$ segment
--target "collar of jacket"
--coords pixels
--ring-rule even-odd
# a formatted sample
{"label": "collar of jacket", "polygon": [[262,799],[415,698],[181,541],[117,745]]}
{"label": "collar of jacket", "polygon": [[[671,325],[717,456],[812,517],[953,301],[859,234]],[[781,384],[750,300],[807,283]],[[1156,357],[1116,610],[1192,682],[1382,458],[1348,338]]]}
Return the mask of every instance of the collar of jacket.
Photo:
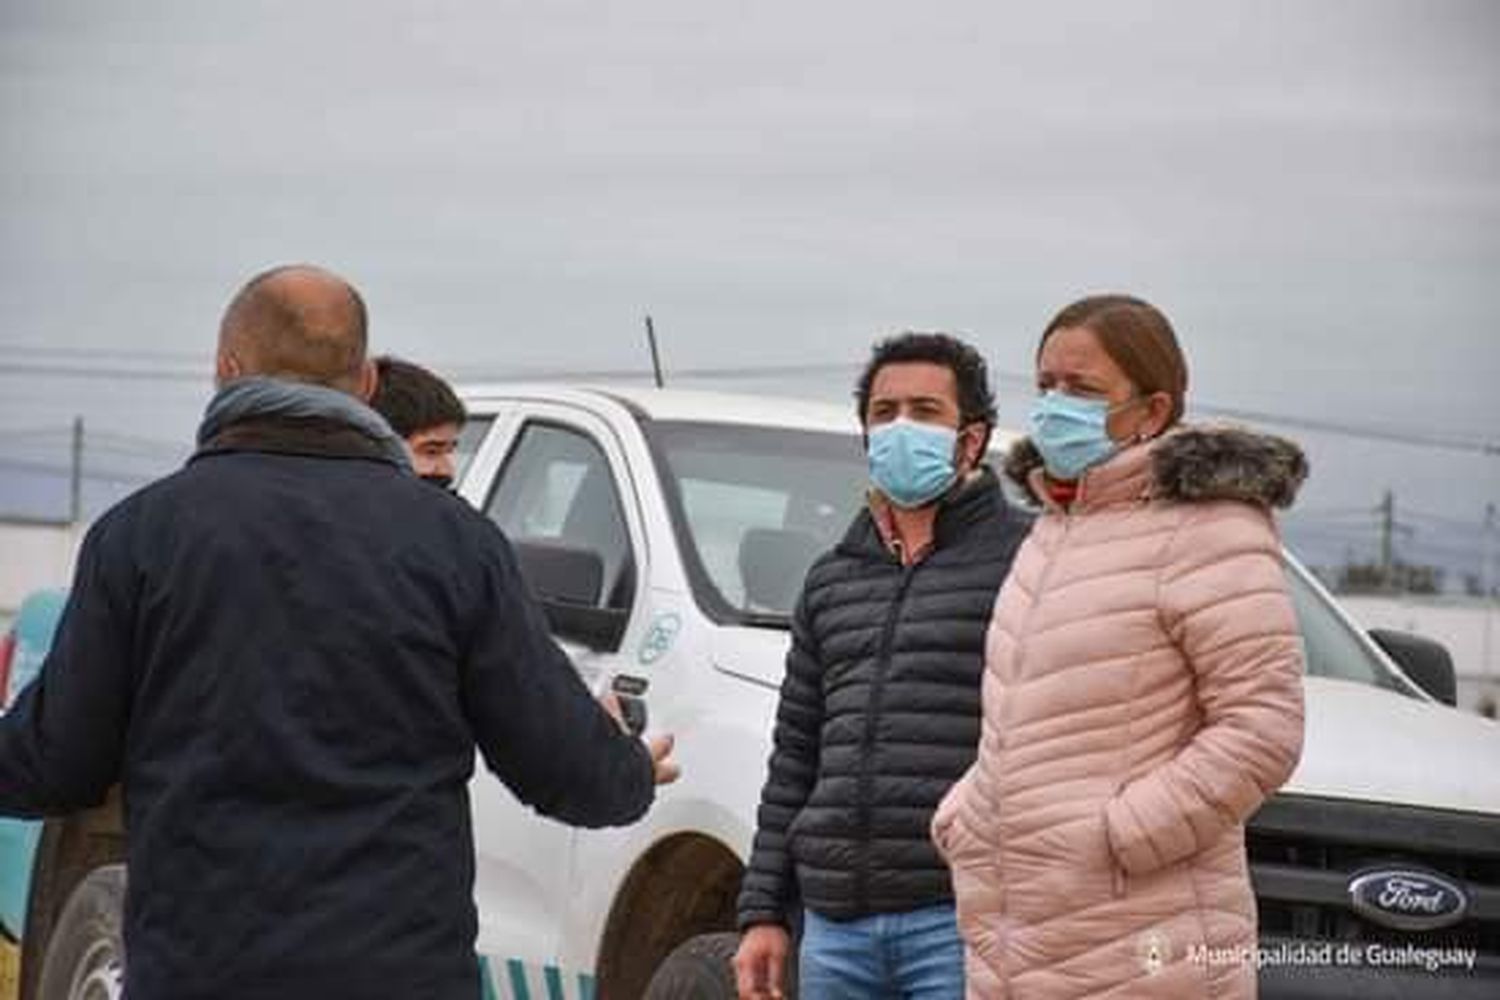
{"label": "collar of jacket", "polygon": [[353,396],[327,387],[264,377],[248,377],[225,384],[210,402],[197,434],[199,454],[230,450],[256,450],[329,457],[378,458],[411,472],[410,462],[404,444],[381,415]]}
{"label": "collar of jacket", "polygon": [[[981,466],[940,500],[934,525],[932,544],[922,558],[962,541],[974,528],[995,516],[996,512],[1008,509],[1000,490],[997,475],[987,466]],[[896,557],[886,543],[868,503],[856,516],[838,548],[848,554],[891,559]]]}
{"label": "collar of jacket", "polygon": [[[1155,499],[1186,503],[1232,500],[1266,508],[1289,508],[1308,473],[1307,458],[1296,444],[1282,437],[1231,427],[1187,426],[1146,443],[1126,448],[1109,460],[1088,471],[1078,482],[1078,495],[1068,510],[1076,514],[1116,504],[1145,502]],[[1040,453],[1028,438],[1014,444],[1005,462],[1005,473],[1047,510],[1061,510],[1045,488],[1045,473]]]}
{"label": "collar of jacket", "polygon": [[197,449],[190,461],[209,455],[247,451],[321,458],[374,460],[400,467],[381,444],[354,427],[329,418],[269,416],[243,419],[229,424]]}
{"label": "collar of jacket", "polygon": [[866,506],[884,548],[904,565],[914,564],[923,560],[933,549],[935,540],[930,534],[924,544],[908,552],[905,541],[901,538],[896,524],[895,505],[881,493],[872,486],[866,493]]}

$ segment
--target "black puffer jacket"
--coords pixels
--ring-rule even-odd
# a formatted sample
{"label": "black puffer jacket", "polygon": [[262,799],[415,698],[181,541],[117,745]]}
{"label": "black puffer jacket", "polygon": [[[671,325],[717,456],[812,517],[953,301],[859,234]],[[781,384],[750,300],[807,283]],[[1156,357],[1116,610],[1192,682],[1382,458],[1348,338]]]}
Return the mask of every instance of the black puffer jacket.
{"label": "black puffer jacket", "polygon": [[936,522],[935,547],[921,562],[906,568],[886,549],[870,511],[859,513],[842,542],[812,565],[793,622],[793,635],[752,854],[738,901],[739,924],[786,923],[796,898],[821,915],[837,919],[914,909],[952,899],[949,872],[929,841],[929,824],[940,798],[975,759],[980,723],[984,639],[996,594],[1031,523],[1028,516],[1006,504],[994,475],[987,470],[943,504]]}

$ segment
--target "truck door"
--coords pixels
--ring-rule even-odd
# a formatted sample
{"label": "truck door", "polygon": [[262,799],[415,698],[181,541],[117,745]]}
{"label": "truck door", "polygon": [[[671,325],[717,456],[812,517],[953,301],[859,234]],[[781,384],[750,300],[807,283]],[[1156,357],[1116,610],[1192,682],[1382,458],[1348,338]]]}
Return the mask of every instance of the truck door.
{"label": "truck door", "polygon": [[[592,629],[572,633],[567,620],[553,619],[554,634],[590,687],[597,690],[615,674],[617,654],[640,592],[640,526],[623,456],[607,425],[592,415],[566,407],[527,402],[507,429],[505,454],[481,508],[510,539],[534,592],[546,597],[548,588],[559,586],[555,572],[542,579],[538,566],[572,573],[584,566],[582,577],[563,584],[571,590],[568,599],[619,625],[612,641]],[[542,995],[569,976],[556,966],[574,839],[571,829],[536,816],[492,781],[477,781],[473,789],[477,855],[476,894],[480,910],[479,948],[503,993],[506,986],[523,996],[517,977],[525,978],[530,995]],[[562,559],[534,562],[537,553]],[[565,995],[572,996],[577,984],[569,983]]]}

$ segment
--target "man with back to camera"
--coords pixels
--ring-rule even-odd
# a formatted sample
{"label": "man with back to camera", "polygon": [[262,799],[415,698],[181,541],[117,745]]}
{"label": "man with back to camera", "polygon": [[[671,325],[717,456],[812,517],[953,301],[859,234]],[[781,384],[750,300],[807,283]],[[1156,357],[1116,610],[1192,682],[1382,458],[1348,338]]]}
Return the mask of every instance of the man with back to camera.
{"label": "man with back to camera", "polygon": [[944,334],[908,333],[877,344],[855,392],[871,471],[868,501],[838,545],[813,563],[797,607],[756,833],[738,904],[741,942],[734,964],[739,995],[746,1000],[782,996],[795,911],[803,908],[798,994],[805,1000],[905,997],[923,1000],[962,1000],[963,960],[948,869],[929,842],[929,825],[938,802],[975,759],[980,723],[984,640],[996,594],[1031,520],[1005,503],[995,474],[982,463],[996,415],[983,360],[971,346]]}
{"label": "man with back to camera", "polygon": [[215,394],[199,432],[199,449],[183,470],[134,494],[102,516],[84,539],[69,600],[41,675],[0,721],[0,812],[36,817],[96,805],[116,781],[123,782],[128,848],[126,994],[133,1000],[311,1000],[402,997],[475,1000],[481,992],[475,953],[474,856],[467,792],[476,743],[489,768],[521,799],[545,814],[576,825],[628,824],[650,807],[654,785],[675,778],[668,737],[643,745],[595,702],[552,639],[497,528],[458,499],[433,491],[410,474],[399,439],[364,402],[375,389],[362,299],[344,280],[312,266],[292,266],[261,273],[239,292],[222,318]]}
{"label": "man with back to camera", "polygon": [[423,366],[388,355],[374,358],[377,376],[376,388],[369,405],[383,416],[405,443],[415,473],[423,480],[445,488],[451,487],[456,475],[455,456],[467,414],[463,404],[447,382]]}

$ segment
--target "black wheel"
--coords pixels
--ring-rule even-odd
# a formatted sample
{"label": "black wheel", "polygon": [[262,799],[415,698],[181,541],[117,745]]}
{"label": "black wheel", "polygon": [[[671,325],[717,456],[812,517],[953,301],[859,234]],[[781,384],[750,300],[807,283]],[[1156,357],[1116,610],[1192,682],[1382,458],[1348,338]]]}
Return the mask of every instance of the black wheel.
{"label": "black wheel", "polygon": [[[643,1000],[736,1000],[737,994],[732,962],[740,941],[739,934],[730,932],[699,935],[689,939],[674,949],[656,970],[647,987]],[[789,1000],[796,1000],[796,963],[794,954],[789,960],[785,973],[784,996]]]}
{"label": "black wheel", "polygon": [[124,865],[101,866],[89,873],[72,891],[47,944],[39,984],[38,1000],[119,1000],[123,996],[125,955],[122,932],[126,874]]}

